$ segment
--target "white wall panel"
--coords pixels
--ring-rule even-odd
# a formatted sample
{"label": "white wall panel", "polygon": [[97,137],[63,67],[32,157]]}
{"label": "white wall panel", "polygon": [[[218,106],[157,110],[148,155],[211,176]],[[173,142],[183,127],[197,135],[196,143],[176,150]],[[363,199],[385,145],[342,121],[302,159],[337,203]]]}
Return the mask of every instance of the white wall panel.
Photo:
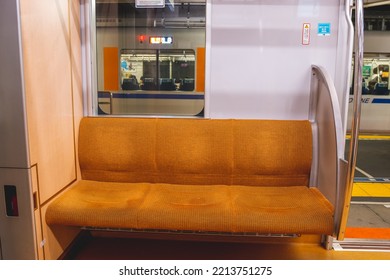
{"label": "white wall panel", "polygon": [[[320,1],[310,1],[306,0],[294,1],[290,0],[276,1],[242,1],[214,0],[208,7],[208,11],[211,15],[208,29],[210,41],[208,51],[211,51],[206,65],[208,80],[206,84],[206,115],[212,118],[256,118],[279,119],[308,119],[308,112],[311,65],[315,64],[325,67],[333,78],[335,74],[338,36],[340,0]],[[302,45],[302,29],[304,23],[310,23],[310,45]],[[317,29],[319,23],[330,23],[331,29],[329,36],[318,36]]]}

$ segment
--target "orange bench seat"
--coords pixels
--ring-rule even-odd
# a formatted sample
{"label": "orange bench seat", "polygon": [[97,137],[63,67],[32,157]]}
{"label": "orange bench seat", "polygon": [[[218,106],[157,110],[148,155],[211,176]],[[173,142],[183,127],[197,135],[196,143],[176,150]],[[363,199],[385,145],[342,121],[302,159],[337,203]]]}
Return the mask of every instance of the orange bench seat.
{"label": "orange bench seat", "polygon": [[333,234],[333,223],[334,207],[317,188],[308,186],[312,156],[312,136],[310,121],[248,120],[168,119],[140,118],[105,118],[89,117],[83,119],[80,126],[79,143],[79,160],[82,178],[51,203],[46,212],[46,222],[50,225],[60,225],[112,229],[242,233],[277,234]]}

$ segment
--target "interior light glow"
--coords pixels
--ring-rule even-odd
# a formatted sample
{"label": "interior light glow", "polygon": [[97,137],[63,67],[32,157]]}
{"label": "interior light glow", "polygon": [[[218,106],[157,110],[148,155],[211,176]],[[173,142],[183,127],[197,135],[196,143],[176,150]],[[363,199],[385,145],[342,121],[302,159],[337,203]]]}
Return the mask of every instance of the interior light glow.
{"label": "interior light glow", "polygon": [[172,44],[173,42],[173,37],[171,36],[151,36],[149,39],[150,44]]}

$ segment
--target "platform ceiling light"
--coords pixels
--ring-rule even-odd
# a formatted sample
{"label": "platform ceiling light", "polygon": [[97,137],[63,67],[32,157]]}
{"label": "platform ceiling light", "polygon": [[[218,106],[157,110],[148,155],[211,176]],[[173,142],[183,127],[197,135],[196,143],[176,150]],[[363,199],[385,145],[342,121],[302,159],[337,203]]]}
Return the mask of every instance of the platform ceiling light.
{"label": "platform ceiling light", "polygon": [[165,0],[135,0],[135,7],[138,8],[165,8]]}
{"label": "platform ceiling light", "polygon": [[175,28],[205,28],[206,24],[205,23],[205,19],[203,18],[195,18],[177,19],[171,18],[173,19],[155,19],[153,25],[154,27]]}
{"label": "platform ceiling light", "polygon": [[[369,2],[363,5],[364,8],[375,7],[379,6],[388,5],[390,4],[390,1],[376,1],[374,2]],[[351,7],[354,9],[355,7],[356,6]]]}

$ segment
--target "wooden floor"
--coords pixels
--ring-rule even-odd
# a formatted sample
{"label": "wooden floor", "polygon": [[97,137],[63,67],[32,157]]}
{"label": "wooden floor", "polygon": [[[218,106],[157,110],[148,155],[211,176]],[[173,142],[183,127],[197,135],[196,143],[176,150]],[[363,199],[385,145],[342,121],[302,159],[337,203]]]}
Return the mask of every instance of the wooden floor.
{"label": "wooden floor", "polygon": [[314,243],[310,243],[303,244],[298,242],[280,243],[240,243],[185,241],[130,238],[125,238],[90,236],[83,239],[76,248],[76,249],[66,255],[63,259],[86,260],[390,260],[390,252],[374,252],[362,251],[358,252],[326,250],[321,245]]}

